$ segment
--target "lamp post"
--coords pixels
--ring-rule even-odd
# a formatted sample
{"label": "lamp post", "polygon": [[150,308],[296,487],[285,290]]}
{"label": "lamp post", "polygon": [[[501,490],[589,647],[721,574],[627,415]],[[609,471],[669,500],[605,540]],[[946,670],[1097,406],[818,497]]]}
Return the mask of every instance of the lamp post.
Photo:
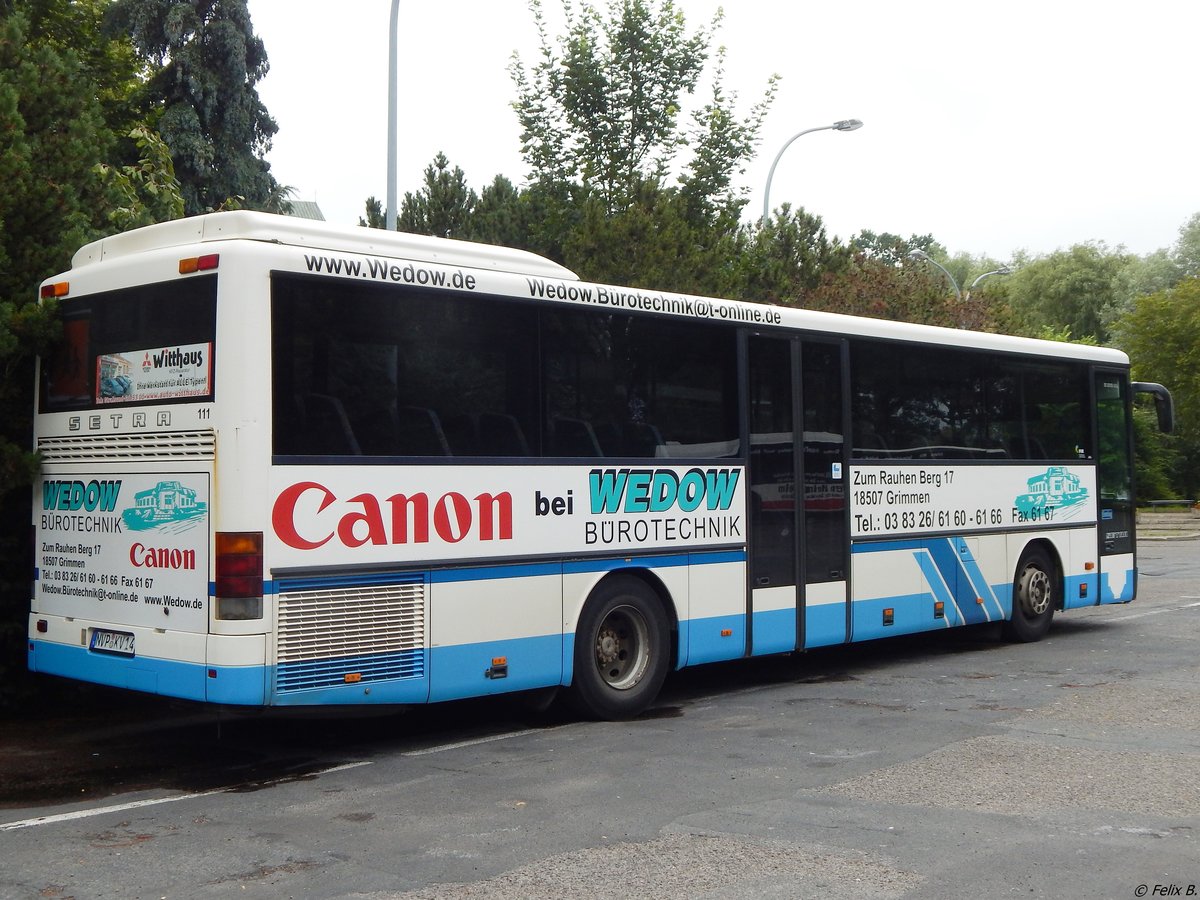
{"label": "lamp post", "polygon": [[769,201],[771,185],[775,170],[783,154],[792,143],[801,136],[811,133],[824,130],[851,131],[857,130],[863,126],[863,122],[857,119],[840,120],[829,125],[806,129],[799,132],[787,140],[776,156],[770,168],[765,189],[761,225],[765,226],[769,217],[770,206]]}
{"label": "lamp post", "polygon": [[[909,258],[919,259],[929,263],[941,270],[950,283],[958,301],[962,301],[964,297],[954,276],[942,265],[925,252],[919,249],[912,249],[909,254]],[[972,288],[978,283],[979,279],[972,283]]]}
{"label": "lamp post", "polygon": [[1013,270],[1009,266],[1005,265],[998,269],[983,273],[973,280],[967,289],[963,294],[962,299],[965,302],[969,301],[971,291],[987,278],[998,275],[1003,276],[1011,274]]}
{"label": "lamp post", "polygon": [[392,0],[390,19],[389,36],[388,141],[387,192],[386,223],[387,230],[395,231],[397,218],[397,158],[398,52],[398,26],[399,0]]}
{"label": "lamp post", "polygon": [[1006,265],[994,270],[983,273],[973,280],[965,292],[960,289],[954,276],[942,265],[925,252],[919,249],[913,249],[908,253],[909,258],[919,259],[929,263],[941,270],[951,284],[957,299],[961,302],[965,302],[969,300],[971,292],[987,278],[998,275],[1005,276],[1012,273],[1012,268]]}

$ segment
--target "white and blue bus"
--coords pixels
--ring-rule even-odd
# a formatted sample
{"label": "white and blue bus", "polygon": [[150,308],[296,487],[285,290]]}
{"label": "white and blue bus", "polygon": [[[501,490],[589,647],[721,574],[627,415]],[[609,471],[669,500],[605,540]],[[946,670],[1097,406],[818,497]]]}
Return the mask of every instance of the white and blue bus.
{"label": "white and blue bus", "polygon": [[35,445],[43,464],[33,501],[36,550],[27,658],[32,671],[216,704],[269,707],[420,703],[561,687],[595,717],[633,716],[649,706],[671,669],[994,621],[1023,642],[1042,637],[1056,611],[1133,600],[1136,584],[1130,393],[1157,385],[1131,385],[1126,355],[1110,350],[587,283],[556,264],[522,251],[233,211],[150,226],[83,246],[70,269],[40,287],[61,309],[65,335],[57,354],[39,362]]}

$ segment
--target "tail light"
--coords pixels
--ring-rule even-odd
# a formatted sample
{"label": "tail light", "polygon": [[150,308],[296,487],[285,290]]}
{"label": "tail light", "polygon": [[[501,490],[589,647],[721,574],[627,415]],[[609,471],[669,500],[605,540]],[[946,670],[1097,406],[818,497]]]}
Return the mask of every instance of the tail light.
{"label": "tail light", "polygon": [[220,620],[240,620],[261,619],[263,615],[263,532],[217,532],[216,537],[215,591],[215,617]]}
{"label": "tail light", "polygon": [[202,256],[179,259],[178,270],[180,274],[191,274],[200,271],[210,271],[216,269],[219,264],[219,254],[211,254]]}

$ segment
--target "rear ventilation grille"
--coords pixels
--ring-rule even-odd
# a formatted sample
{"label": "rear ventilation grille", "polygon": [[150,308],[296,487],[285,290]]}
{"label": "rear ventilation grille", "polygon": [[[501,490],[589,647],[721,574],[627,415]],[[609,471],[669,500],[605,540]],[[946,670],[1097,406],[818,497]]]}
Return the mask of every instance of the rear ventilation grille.
{"label": "rear ventilation grille", "polygon": [[315,589],[283,582],[278,597],[278,631],[276,691],[289,692],[354,683],[368,683],[388,680],[422,678],[425,674],[426,588],[424,575],[413,575],[385,584],[367,584]]}
{"label": "rear ventilation grille", "polygon": [[165,433],[93,435],[41,438],[36,447],[47,462],[77,462],[143,460],[210,460],[214,459],[216,440],[214,430]]}

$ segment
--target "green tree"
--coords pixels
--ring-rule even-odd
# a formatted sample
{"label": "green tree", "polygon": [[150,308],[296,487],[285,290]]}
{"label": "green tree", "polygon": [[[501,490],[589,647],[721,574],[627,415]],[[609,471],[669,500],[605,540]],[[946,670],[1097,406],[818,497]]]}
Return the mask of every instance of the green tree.
{"label": "green tree", "polygon": [[1200,213],[1196,213],[1179,229],[1179,237],[1173,251],[1174,261],[1179,268],[1181,277],[1186,278],[1200,277]]}
{"label": "green tree", "polygon": [[583,202],[581,220],[567,233],[563,248],[562,262],[585,279],[675,292],[735,296],[739,286],[735,270],[728,264],[736,255],[736,236],[693,221],[688,200],[677,188],[665,187],[654,179],[644,182],[624,209],[611,213],[597,195]]}
{"label": "green tree", "polygon": [[418,192],[405,194],[397,219],[398,230],[406,232],[444,237],[464,238],[468,235],[470,219],[479,198],[467,184],[464,171],[456,165],[451,171],[449,161],[443,153],[439,152],[432,163],[425,169],[423,186]]}
{"label": "green tree", "polygon": [[358,223],[360,227],[366,227],[382,229],[386,227],[386,216],[382,202],[373,196],[369,196],[365,202],[365,217],[360,217]]}
{"label": "green tree", "polygon": [[0,0],[0,219],[0,709],[10,701],[24,671],[23,640],[28,604],[28,578],[34,563],[29,539],[30,483],[37,471],[38,458],[30,451],[34,356],[47,350],[62,332],[52,303],[37,303],[37,283],[69,267],[74,250],[103,233],[178,215],[181,201],[163,144],[144,121],[137,77],[140,66],[127,39],[104,37],[100,25],[108,0]]}
{"label": "green tree", "polygon": [[821,286],[825,277],[835,272],[844,271],[851,261],[851,251],[835,239],[830,240],[820,217],[801,209],[794,210],[786,202],[763,227],[754,229],[752,234],[738,246],[737,265],[742,276],[738,299],[777,304],[810,306],[813,293]]}
{"label": "green tree", "polygon": [[0,145],[0,272],[0,420],[4,431],[0,441],[0,494],[27,483],[31,465],[29,399],[32,388],[32,357],[42,349],[53,320],[49,311],[35,304],[38,281],[67,267],[74,249],[94,236],[93,216],[102,199],[102,187],[95,167],[115,145],[104,126],[98,95],[78,54],[28,37],[29,19],[19,11],[0,19]]}
{"label": "green tree", "polygon": [[169,149],[159,135],[140,125],[128,134],[142,153],[136,164],[117,167],[102,163],[97,164],[96,169],[107,191],[106,215],[112,231],[121,231],[182,217],[184,213],[184,201],[174,171]]}
{"label": "green tree", "polygon": [[744,174],[758,144],[758,137],[776,93],[778,76],[771,77],[764,98],[753,107],[748,117],[740,119],[732,112],[737,100],[736,94],[727,94],[724,85],[725,48],[717,50],[717,59],[709,102],[693,113],[693,125],[686,139],[694,149],[693,156],[680,180],[682,195],[687,202],[690,217],[696,222],[724,229],[736,228],[738,217],[746,202],[746,186],[738,186],[735,179]]}
{"label": "green tree", "polygon": [[31,420],[34,355],[48,347],[57,329],[52,307],[37,304],[37,282],[68,265],[73,251],[92,235],[92,212],[100,200],[101,187],[94,167],[114,145],[104,126],[99,94],[81,55],[43,38],[32,38],[27,3],[8,6],[0,20],[0,349],[0,710],[10,703],[22,682],[25,616],[28,609],[28,580],[33,564],[30,536],[30,482],[37,470],[37,457],[31,453]]}
{"label": "green tree", "polygon": [[804,306],[812,309],[891,320],[956,327],[975,326],[980,323],[962,321],[968,310],[948,288],[943,275],[939,272],[932,273],[915,266],[899,266],[877,257],[859,252],[855,254],[846,266],[837,271],[824,272],[820,286],[805,297]]}
{"label": "green tree", "polygon": [[233,198],[246,208],[285,211],[286,196],[271,174],[264,157],[278,128],[258,96],[256,86],[269,70],[265,47],[253,30],[246,0],[114,0],[109,25],[117,32],[129,35],[138,51],[152,63],[145,93],[160,109],[157,128],[171,151],[188,215],[220,207]]}
{"label": "green tree", "polygon": [[483,188],[468,223],[468,236],[473,240],[496,245],[524,248],[529,228],[528,216],[529,204],[523,201],[523,195],[506,176],[497,175],[491,184]]}
{"label": "green tree", "polygon": [[1173,485],[1178,495],[1194,498],[1200,495],[1200,277],[1188,279],[1169,289],[1135,299],[1133,308],[1114,325],[1117,342],[1131,357],[1135,377],[1141,380],[1159,382],[1172,391],[1176,406],[1176,432],[1174,447],[1178,454],[1178,465],[1174,466]]}
{"label": "green tree", "polygon": [[514,106],[522,131],[522,149],[532,181],[576,186],[584,191],[579,201],[594,193],[610,215],[624,209],[644,192],[644,185],[665,183],[679,149],[690,141],[695,148],[680,180],[694,216],[719,214],[738,204],[732,180],[748,160],[775,90],[772,78],[765,99],[743,120],[731,109],[736,98],[725,93],[719,56],[711,99],[695,113],[690,131],[679,124],[684,98],[694,92],[709,60],[709,46],[721,16],[720,12],[709,26],[690,31],[673,0],[610,0],[604,11],[585,1],[577,8],[563,0],[567,32],[555,41],[549,36],[541,1],[531,0],[530,7],[540,39],[540,59],[530,67],[515,57],[510,68],[518,93]]}
{"label": "green tree", "polygon": [[904,264],[915,250],[937,257],[945,256],[945,249],[936,243],[932,235],[912,235],[906,239],[896,234],[886,232],[878,233],[868,230],[863,230],[851,238],[849,247],[869,258],[888,264],[897,265]]}
{"label": "green tree", "polygon": [[1101,344],[1109,341],[1108,321],[1114,309],[1119,308],[1118,277],[1134,257],[1120,249],[1111,250],[1102,242],[1088,242],[1035,259],[1018,256],[1016,271],[1005,280],[1005,288],[1018,324],[1026,334],[1035,334],[1044,326],[1067,328],[1077,336],[1094,336]]}
{"label": "green tree", "polygon": [[581,183],[595,190],[610,212],[625,206],[645,181],[663,178],[681,140],[677,130],[681,96],[693,92],[706,62],[710,34],[702,29],[690,34],[671,0],[664,0],[655,7],[645,0],[610,0],[606,16],[588,2],[577,9],[563,3],[567,33],[559,39],[561,54],[551,45],[540,0],[531,0],[530,6],[541,40],[541,60],[529,72],[518,58],[510,68],[519,92],[515,106],[522,129],[523,150],[535,179]]}
{"label": "green tree", "polygon": [[1165,499],[1177,499],[1184,495],[1183,489],[1176,487],[1174,474],[1180,463],[1176,440],[1173,436],[1163,435],[1159,429],[1156,414],[1152,408],[1136,407],[1133,415],[1136,484],[1138,497],[1142,500]]}

